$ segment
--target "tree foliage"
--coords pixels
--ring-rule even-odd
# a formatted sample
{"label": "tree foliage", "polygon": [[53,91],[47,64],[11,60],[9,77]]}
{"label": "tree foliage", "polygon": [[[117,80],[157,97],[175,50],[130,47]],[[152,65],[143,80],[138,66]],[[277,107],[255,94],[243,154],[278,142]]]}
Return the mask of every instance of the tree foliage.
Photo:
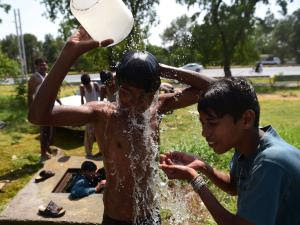
{"label": "tree foliage", "polygon": [[2,41],[1,39],[1,50],[10,58],[16,60],[18,60],[19,54],[18,43],[17,36],[13,34],[9,34],[11,35],[7,35]]}
{"label": "tree foliage", "polygon": [[188,17],[184,15],[184,16],[180,17],[171,23],[171,26],[166,29],[165,30],[162,36],[163,43],[166,45],[169,45],[168,50],[169,53],[168,60],[171,65],[177,66],[181,66],[189,62],[196,62],[201,61],[202,57],[201,53],[197,49],[193,48],[193,41],[192,32],[194,28],[194,24]]}
{"label": "tree foliage", "polygon": [[[139,28],[143,27],[143,32],[148,31],[149,25],[156,21],[156,12],[153,6],[159,3],[159,0],[124,0],[124,4],[125,3],[132,13],[135,21],[135,25],[138,29],[133,29],[132,35],[134,36],[134,32],[138,32]],[[65,35],[63,36],[69,36],[71,28],[78,27],[78,22],[73,18],[75,17],[71,14],[70,7],[70,0],[40,0],[46,7],[47,14],[49,18],[53,21],[57,19],[59,15],[63,15],[63,20],[61,23],[61,27],[60,31]]]}
{"label": "tree foliage", "polygon": [[47,34],[46,36],[45,34],[45,39],[43,43],[42,44],[42,49],[43,55],[48,61],[50,65],[50,66],[55,62],[59,55],[60,51],[62,48],[64,44],[64,41],[60,38],[54,38],[51,34]]}
{"label": "tree foliage", "polygon": [[[11,6],[10,5],[5,3],[1,3],[3,1],[0,0],[0,5],[0,9],[3,9],[7,14],[11,8]],[[2,21],[0,17],[0,19],[0,24]]]}
{"label": "tree foliage", "polygon": [[[176,1],[189,6],[196,4],[199,5],[200,11],[193,16],[194,20],[203,12],[205,12],[204,21],[206,25],[211,27],[210,31],[215,34],[215,38],[220,45],[222,57],[221,63],[224,67],[225,76],[231,76],[231,72],[230,67],[238,47],[239,49],[244,47],[249,35],[251,35],[253,31],[256,19],[254,16],[255,11],[258,3],[269,4],[270,0],[238,0],[234,1],[220,0],[178,0]],[[277,0],[277,3],[282,7],[282,13],[286,13],[288,0]]]}
{"label": "tree foliage", "polygon": [[8,57],[0,50],[0,80],[4,80],[7,78],[12,77],[16,77],[19,73],[19,65],[17,61],[13,60]]}
{"label": "tree foliage", "polygon": [[32,34],[24,34],[24,40],[25,50],[26,60],[27,64],[28,72],[34,72],[35,68],[35,63],[34,65],[35,59],[36,59],[43,56],[42,49],[42,43],[39,41],[38,40],[36,36]]}
{"label": "tree foliage", "polygon": [[[133,49],[144,49],[144,41],[148,36],[149,26],[156,21],[156,12],[153,6],[159,3],[159,0],[124,0],[124,2],[128,7],[132,13],[134,18],[135,23],[133,28],[131,32],[127,38],[121,43],[112,47],[105,51],[101,50],[97,50],[93,51],[86,56],[82,56],[77,65],[85,65],[81,63],[85,61],[88,58],[97,59],[101,59],[110,64],[116,61],[121,54],[126,50]],[[78,22],[71,13],[70,8],[70,0],[40,0],[40,2],[46,6],[47,16],[53,21],[59,18],[59,15],[62,15],[62,20],[60,23],[60,28],[59,30],[65,40],[70,36],[71,32],[74,28],[78,27],[79,23]],[[95,65],[103,64],[99,62]],[[99,54],[103,54],[100,58]],[[95,64],[92,65],[94,68]]]}
{"label": "tree foliage", "polygon": [[277,21],[272,14],[265,18],[269,18],[264,21],[260,21],[256,26],[254,37],[256,40],[256,47],[261,54],[266,54],[273,55],[279,57],[284,64],[287,59],[296,59],[296,63],[300,63],[300,8],[291,15],[289,15]]}

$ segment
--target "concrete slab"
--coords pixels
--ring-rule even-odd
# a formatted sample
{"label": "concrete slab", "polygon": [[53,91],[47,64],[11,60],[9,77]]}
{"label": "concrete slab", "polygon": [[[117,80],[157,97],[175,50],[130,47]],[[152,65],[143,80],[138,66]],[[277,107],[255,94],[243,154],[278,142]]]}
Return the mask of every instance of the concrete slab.
{"label": "concrete slab", "polygon": [[[58,156],[46,161],[43,169],[54,171],[56,175],[40,183],[35,183],[33,178],[15,197],[1,214],[0,217],[0,225],[37,225],[35,224],[43,225],[62,224],[85,225],[95,225],[101,224],[103,212],[103,207],[102,194],[93,194],[79,200],[68,200],[68,193],[52,193],[55,187],[69,168],[80,168],[82,162],[88,159],[74,156],[71,157],[65,156]],[[38,209],[40,205],[47,205],[50,200],[63,207],[66,211],[65,216],[58,218],[44,218],[38,215]],[[98,168],[103,167],[102,161],[93,161],[97,164]]]}

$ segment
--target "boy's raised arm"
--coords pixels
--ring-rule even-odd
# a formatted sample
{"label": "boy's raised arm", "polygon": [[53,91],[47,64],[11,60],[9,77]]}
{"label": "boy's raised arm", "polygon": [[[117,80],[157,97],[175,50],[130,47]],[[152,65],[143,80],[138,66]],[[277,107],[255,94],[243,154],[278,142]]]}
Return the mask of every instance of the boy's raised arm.
{"label": "boy's raised arm", "polygon": [[189,85],[197,89],[204,91],[208,86],[211,82],[215,81],[215,79],[201,74],[196,72],[182,69],[162,64],[160,64],[160,74],[161,76],[166,78],[178,80],[181,83]]}
{"label": "boy's raised arm", "polygon": [[159,99],[160,101],[159,108],[158,110],[161,115],[169,111],[180,108],[186,107],[190,105],[194,104],[199,101],[200,95],[202,91],[205,91],[211,82],[215,81],[215,79],[206,76],[195,72],[181,69],[162,64],[160,64],[160,73],[161,77],[178,80],[181,83],[186,84],[192,86],[185,89],[179,93],[167,94],[162,94]]}
{"label": "boy's raised arm", "polygon": [[[56,62],[42,84],[30,107],[28,117],[29,121],[36,124],[55,125],[80,125],[89,122],[93,114],[93,109],[92,104],[77,107],[65,106],[54,106],[55,101],[60,86],[72,65],[79,56],[88,51],[99,46],[99,42],[92,40],[85,30],[83,28],[79,28],[68,40]],[[106,46],[112,43],[112,40],[106,40],[101,43],[101,46]]]}

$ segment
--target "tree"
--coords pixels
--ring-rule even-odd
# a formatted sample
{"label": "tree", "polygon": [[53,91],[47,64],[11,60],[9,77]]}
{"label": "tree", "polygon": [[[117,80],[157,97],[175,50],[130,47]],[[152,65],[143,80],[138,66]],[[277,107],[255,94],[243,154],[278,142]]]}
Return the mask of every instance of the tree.
{"label": "tree", "polygon": [[272,50],[282,61],[284,63],[286,58],[291,58],[293,53],[293,49],[291,44],[293,32],[293,18],[290,16],[285,19],[281,20],[280,20],[274,29],[273,34]]}
{"label": "tree", "polygon": [[190,19],[185,15],[178,18],[172,22],[170,27],[166,28],[162,36],[163,43],[166,45],[172,45],[168,48],[169,56],[169,64],[176,66],[180,66],[189,62],[196,62],[202,59],[201,54],[195,50],[192,46],[193,42],[192,35],[192,31],[194,26]]}
{"label": "tree", "polygon": [[291,36],[292,51],[294,56],[295,56],[296,60],[297,63],[300,64],[300,9],[299,9],[293,13],[294,22],[293,25],[293,34]]}
{"label": "tree", "polygon": [[[134,28],[130,35],[133,40],[135,36],[143,37],[148,31],[149,25],[153,24],[156,19],[156,13],[153,6],[159,3],[159,0],[124,0],[124,2],[128,7],[131,11],[135,20]],[[70,0],[40,0],[46,7],[47,14],[49,18],[53,21],[57,19],[59,14],[63,15],[63,20],[61,26],[60,32],[64,34],[64,37],[69,37],[71,28],[77,27],[79,25],[71,13],[70,8]],[[140,33],[140,30],[143,26],[143,35],[136,33]]]}
{"label": "tree", "polygon": [[[204,17],[204,22],[213,29],[215,34],[221,45],[222,59],[222,64],[224,68],[224,72],[226,77],[231,77],[231,72],[230,68],[234,56],[238,46],[243,47],[249,35],[252,34],[256,19],[254,16],[255,11],[258,3],[269,4],[271,0],[237,0],[233,1],[219,0],[177,0],[177,2],[190,6],[196,4],[198,4],[202,11],[206,13]],[[285,14],[288,0],[277,0],[277,4],[281,6],[283,15]],[[200,11],[194,15],[195,20],[200,14]]]}
{"label": "tree", "polygon": [[261,54],[268,54],[273,53],[274,40],[273,39],[273,32],[278,22],[270,11],[268,11],[267,14],[263,20],[262,19],[257,21],[253,35],[253,36],[256,40],[256,50]]}
{"label": "tree", "polygon": [[285,59],[290,59],[295,58],[297,63],[300,63],[300,16],[300,8],[291,15],[289,15],[279,20],[275,20],[273,16],[270,14],[268,21],[262,21],[257,24],[255,31],[255,36],[257,47],[262,54],[269,54],[277,56],[281,59],[284,64]]}
{"label": "tree", "polygon": [[146,50],[154,55],[160,63],[166,64],[168,65],[172,64],[170,60],[170,53],[167,48],[162,48],[162,47],[149,44],[149,45],[146,46]]}
{"label": "tree", "polygon": [[36,36],[32,34],[24,34],[23,39],[24,37],[25,52],[26,56],[26,60],[27,64],[28,72],[34,72],[35,68],[35,64],[34,63],[36,58],[42,57],[43,55],[42,50],[42,46],[41,42],[38,41]]}
{"label": "tree", "polygon": [[17,36],[12,34],[9,35],[8,35],[2,40],[1,41],[1,50],[10,58],[16,60],[18,60],[19,54],[18,43]]}
{"label": "tree", "polygon": [[9,58],[0,50],[0,80],[4,80],[7,78],[16,77],[19,73],[19,66],[18,62]]}
{"label": "tree", "polygon": [[200,25],[199,24],[195,25],[192,30],[192,47],[195,51],[200,53],[201,57],[199,61],[204,65],[216,65],[220,64],[221,58],[220,45],[220,41],[216,37],[215,39],[216,35],[213,28],[206,23],[204,23]]}
{"label": "tree", "polygon": [[[159,3],[159,0],[124,0],[124,2],[132,12],[135,22],[134,26],[131,32],[127,38],[121,43],[110,48],[104,52],[100,50],[93,51],[93,54],[95,54],[94,58],[98,58],[100,53],[104,54],[102,58],[105,56],[105,61],[110,64],[116,61],[121,54],[126,50],[133,49],[145,49],[144,45],[143,40],[148,37],[148,30],[150,25],[153,24],[156,19],[156,13],[153,6]],[[79,23],[78,22],[71,13],[70,8],[70,0],[40,0],[41,3],[45,5],[48,17],[53,21],[57,19],[59,15],[63,15],[63,19],[60,24],[60,32],[65,41],[67,37],[69,37],[73,28],[78,27]]]}
{"label": "tree", "polygon": [[45,34],[45,39],[43,43],[42,44],[42,51],[45,58],[47,59],[50,66],[55,62],[64,44],[64,41],[60,38],[56,38],[55,40],[51,34],[47,34],[46,36]]}
{"label": "tree", "polygon": [[[0,10],[2,8],[7,14],[11,8],[11,6],[9,4],[1,3],[3,1],[0,0]],[[2,21],[0,17],[0,19],[0,24]]]}

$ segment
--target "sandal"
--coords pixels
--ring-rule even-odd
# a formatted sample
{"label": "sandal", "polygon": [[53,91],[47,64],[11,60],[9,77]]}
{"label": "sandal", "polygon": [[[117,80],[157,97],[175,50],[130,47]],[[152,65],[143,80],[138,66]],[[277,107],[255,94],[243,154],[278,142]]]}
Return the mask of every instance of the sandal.
{"label": "sandal", "polygon": [[43,170],[38,174],[40,175],[36,177],[35,180],[36,183],[43,181],[55,175],[55,173],[49,170]]}
{"label": "sandal", "polygon": [[44,217],[49,217],[54,218],[63,216],[65,213],[65,209],[62,209],[64,208],[57,205],[57,204],[52,201],[50,201],[46,208],[44,206],[40,206],[39,209],[39,215],[43,216]]}

